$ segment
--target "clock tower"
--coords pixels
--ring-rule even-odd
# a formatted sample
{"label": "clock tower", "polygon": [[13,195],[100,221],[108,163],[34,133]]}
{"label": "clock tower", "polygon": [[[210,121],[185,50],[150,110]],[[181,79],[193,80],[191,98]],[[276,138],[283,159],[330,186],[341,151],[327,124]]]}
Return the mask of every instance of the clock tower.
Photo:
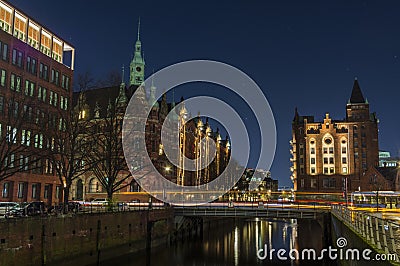
{"label": "clock tower", "polygon": [[136,86],[140,86],[144,81],[144,69],[145,65],[144,58],[142,55],[141,47],[140,34],[140,19],[139,19],[137,35],[137,40],[135,44],[135,49],[133,58],[130,64],[130,86],[134,85]]}

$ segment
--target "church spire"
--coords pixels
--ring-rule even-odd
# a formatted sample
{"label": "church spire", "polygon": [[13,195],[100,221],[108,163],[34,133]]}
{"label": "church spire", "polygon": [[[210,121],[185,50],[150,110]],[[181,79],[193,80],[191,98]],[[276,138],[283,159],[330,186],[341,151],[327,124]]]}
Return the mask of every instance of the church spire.
{"label": "church spire", "polygon": [[134,49],[134,55],[132,60],[130,64],[130,81],[129,85],[141,86],[144,81],[144,69],[145,65],[144,58],[142,51],[141,43],[140,38],[140,19],[139,17],[137,33],[137,38]]}
{"label": "church spire", "polygon": [[125,77],[124,79],[125,71],[124,64],[122,67],[122,73],[121,82],[121,86],[126,84],[124,82]]}
{"label": "church spire", "polygon": [[126,105],[128,102],[128,100],[125,91],[124,74],[124,66],[122,66],[122,78],[120,86],[119,94],[116,100],[116,104],[118,107],[122,107]]}
{"label": "church spire", "polygon": [[137,41],[140,41],[140,16],[138,22],[137,37]]}

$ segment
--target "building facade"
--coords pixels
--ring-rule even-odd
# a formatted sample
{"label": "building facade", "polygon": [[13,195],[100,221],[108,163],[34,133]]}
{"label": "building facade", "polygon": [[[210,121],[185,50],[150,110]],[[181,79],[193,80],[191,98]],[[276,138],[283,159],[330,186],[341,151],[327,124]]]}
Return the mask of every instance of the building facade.
{"label": "building facade", "polygon": [[[183,104],[177,109],[174,100],[168,103],[166,93],[159,100],[155,101],[155,95],[157,88],[152,84],[149,89],[144,87],[145,72],[145,65],[142,52],[142,46],[138,27],[138,36],[134,48],[134,55],[130,65],[129,85],[125,86],[123,72],[121,85],[111,87],[101,88],[74,93],[74,108],[80,114],[79,118],[91,121],[89,125],[101,124],[107,117],[107,110],[118,104],[122,119],[129,101],[135,91],[141,94],[141,103],[136,112],[150,111],[146,123],[145,141],[148,155],[159,173],[172,182],[181,185],[200,185],[211,181],[225,169],[230,157],[230,146],[228,138],[222,139],[218,129],[213,130],[208,121],[200,116],[190,117]],[[100,181],[93,172],[88,171],[84,176],[75,180],[70,197],[79,200],[89,200],[93,198],[104,197],[105,193]],[[169,138],[179,141],[179,150],[174,153],[178,155],[178,165],[173,165],[166,156],[161,141],[161,130],[167,116],[172,111],[172,119],[179,124],[179,138]],[[184,156],[191,159],[200,158],[208,159],[211,141],[215,141],[216,151],[214,161],[203,169],[199,163],[195,171],[185,171]],[[120,200],[130,200],[129,193],[141,192],[140,188],[133,176],[125,179],[117,196]],[[127,171],[121,171],[121,178],[126,175]],[[205,139],[205,144],[201,145],[201,139]],[[165,133],[169,136],[173,131]],[[172,127],[166,126],[167,131]]]}
{"label": "building facade", "polygon": [[323,192],[347,192],[359,190],[368,190],[370,181],[365,177],[365,173],[369,168],[378,164],[378,120],[375,113],[370,113],[368,101],[364,98],[357,79],[355,79],[351,95],[346,107],[346,118],[342,120],[335,120],[330,117],[328,112],[322,121],[314,121],[314,116],[300,116],[297,109],[292,123],[291,162],[292,180],[296,191]]}
{"label": "building facade", "polygon": [[53,168],[48,160],[41,158],[41,154],[45,151],[52,148],[54,141],[51,136],[52,131],[59,130],[63,122],[59,119],[70,107],[72,103],[72,92],[71,88],[74,62],[74,48],[69,44],[35,20],[14,7],[8,2],[0,0],[0,138],[1,150],[0,159],[1,163],[0,172],[1,201],[14,201],[18,202],[42,200],[48,205],[62,200],[60,182],[54,173]]}

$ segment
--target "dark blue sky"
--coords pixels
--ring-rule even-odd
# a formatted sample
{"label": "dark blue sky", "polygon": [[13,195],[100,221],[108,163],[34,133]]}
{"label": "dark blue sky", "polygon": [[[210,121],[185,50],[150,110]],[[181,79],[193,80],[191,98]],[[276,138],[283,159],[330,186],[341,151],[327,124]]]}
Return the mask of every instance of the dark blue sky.
{"label": "dark blue sky", "polygon": [[358,77],[362,91],[370,103],[371,111],[377,112],[380,122],[380,149],[391,151],[393,155],[400,155],[400,125],[399,121],[400,79],[400,1],[313,1],[222,1],[184,1],[84,1],[16,0],[12,3],[74,45],[76,49],[75,75],[89,70],[98,79],[111,71],[120,70],[122,64],[129,65],[136,36],[137,20],[141,16],[141,39],[145,56],[147,73],[181,61],[195,59],[210,59],[224,62],[239,68],[256,81],[266,94],[275,116],[278,136],[276,156],[271,170],[274,178],[278,178],[281,185],[289,185],[289,144],[294,107],[298,107],[300,115],[315,115],[317,120],[321,120],[327,111],[336,119],[345,118],[345,106],[350,95],[354,77]]}

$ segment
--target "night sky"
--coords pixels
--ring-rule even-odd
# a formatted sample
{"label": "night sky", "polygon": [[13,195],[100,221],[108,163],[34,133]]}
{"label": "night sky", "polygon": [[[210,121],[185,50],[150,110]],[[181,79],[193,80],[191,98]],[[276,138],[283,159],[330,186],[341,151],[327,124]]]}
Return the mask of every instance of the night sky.
{"label": "night sky", "polygon": [[399,121],[400,85],[400,2],[392,1],[347,1],[199,1],[195,4],[190,1],[87,1],[14,0],[13,4],[72,44],[76,50],[75,75],[89,71],[96,78],[100,78],[112,71],[120,71],[122,65],[129,66],[137,33],[137,21],[141,17],[141,38],[146,64],[147,75],[164,67],[181,61],[197,59],[210,59],[233,65],[249,75],[263,90],[275,115],[278,139],[275,159],[271,170],[273,178],[278,178],[280,186],[290,186],[289,141],[291,137],[291,123],[296,105],[301,115],[314,115],[319,122],[328,111],[334,119],[344,119],[345,107],[350,96],[354,78],[358,78],[362,91],[369,102],[371,111],[376,112],[380,121],[379,127],[380,149],[389,151],[396,156],[400,156],[400,125]]}

